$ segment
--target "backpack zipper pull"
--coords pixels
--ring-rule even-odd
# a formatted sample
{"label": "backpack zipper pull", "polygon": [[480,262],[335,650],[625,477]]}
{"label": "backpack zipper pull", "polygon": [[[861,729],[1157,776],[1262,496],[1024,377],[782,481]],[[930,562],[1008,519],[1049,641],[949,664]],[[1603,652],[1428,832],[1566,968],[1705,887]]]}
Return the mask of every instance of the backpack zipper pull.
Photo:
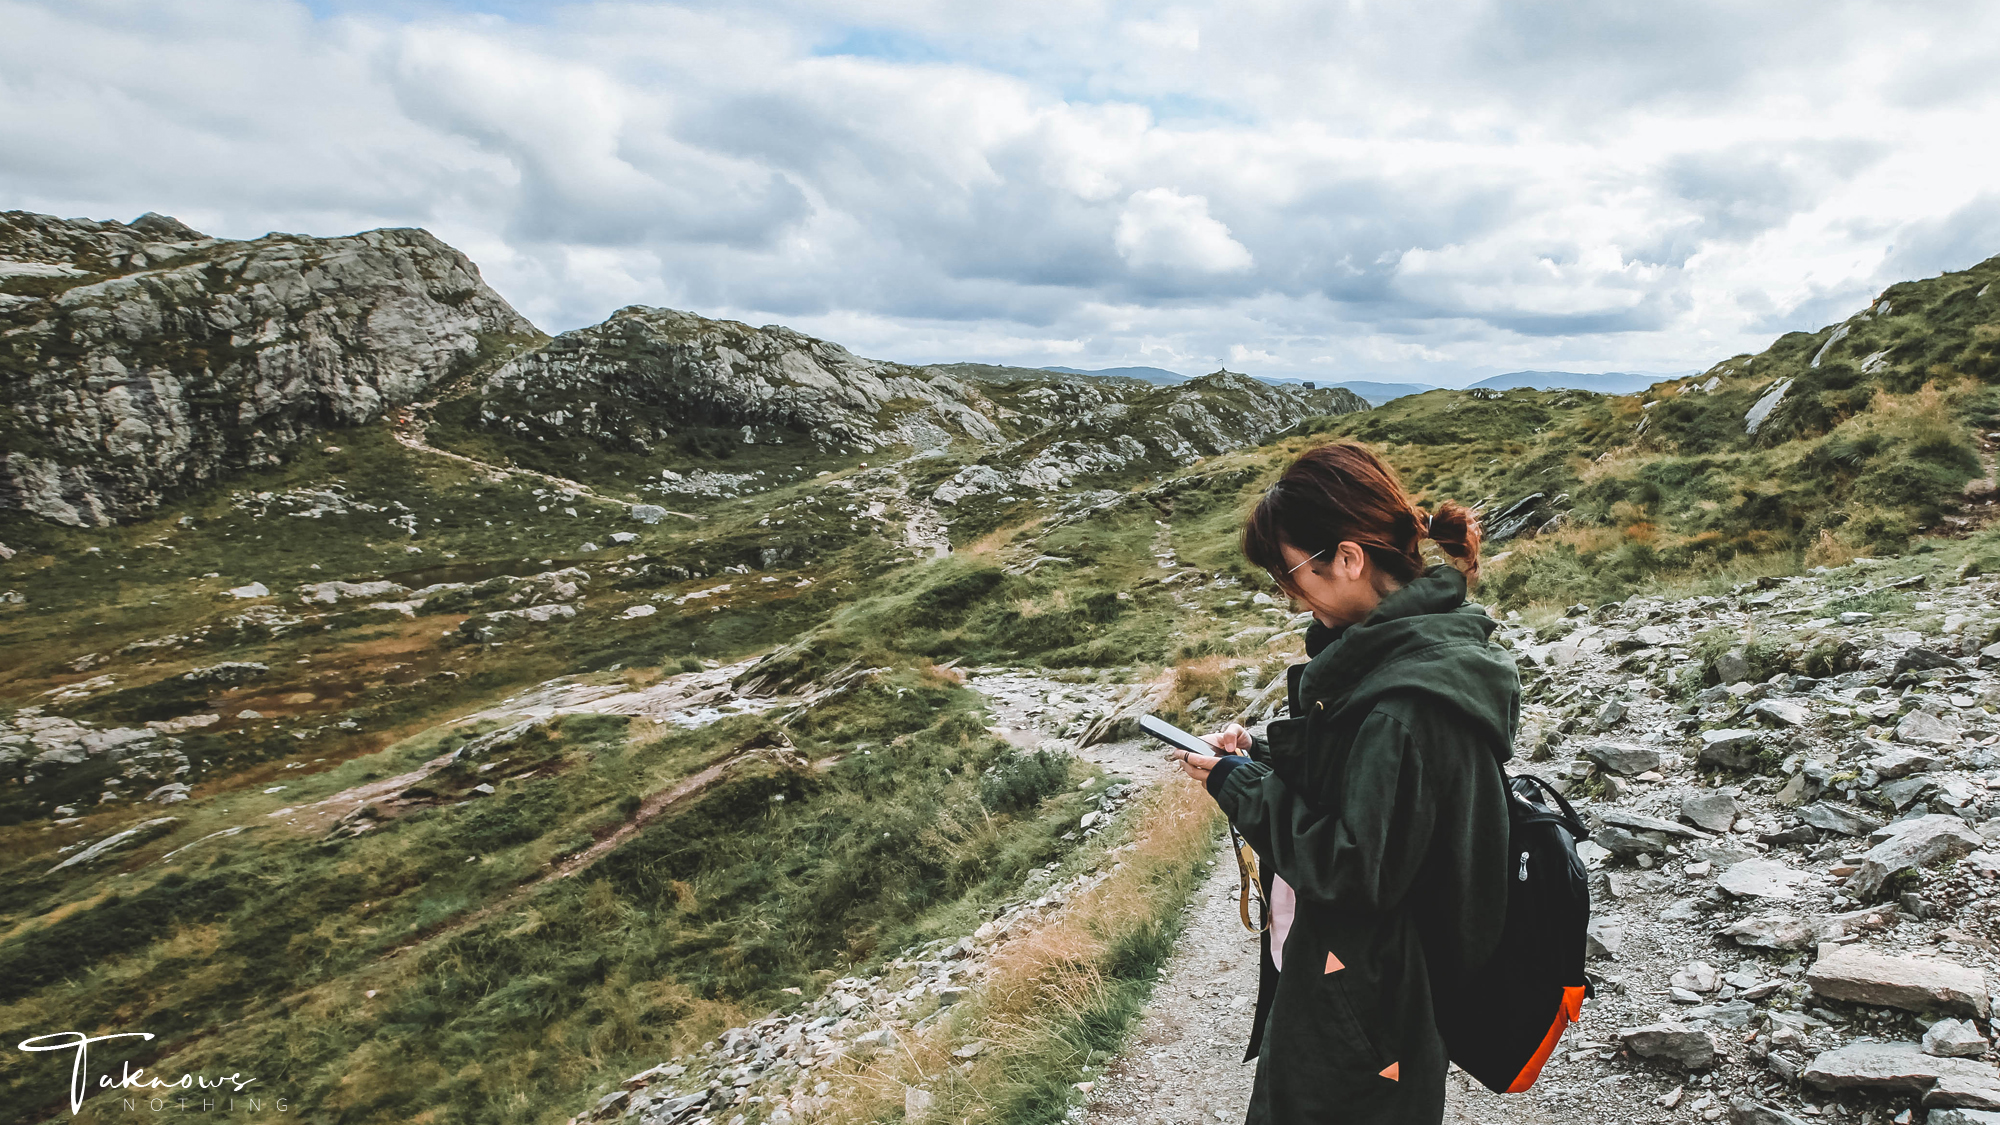
{"label": "backpack zipper pull", "polygon": [[1528,877],[1528,872],[1527,868],[1529,857],[1529,852],[1524,850],[1520,855],[1520,865],[1517,880],[1525,882]]}

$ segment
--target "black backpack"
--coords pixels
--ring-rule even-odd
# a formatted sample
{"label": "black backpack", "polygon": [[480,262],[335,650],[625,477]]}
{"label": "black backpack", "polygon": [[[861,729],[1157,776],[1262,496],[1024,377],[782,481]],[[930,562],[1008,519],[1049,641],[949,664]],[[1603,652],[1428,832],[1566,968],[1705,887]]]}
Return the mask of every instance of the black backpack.
{"label": "black backpack", "polygon": [[1574,844],[1589,837],[1587,830],[1564,797],[1535,776],[1505,777],[1509,806],[1508,905],[1503,933],[1489,962],[1459,982],[1432,982],[1440,1028],[1450,1060],[1494,1092],[1524,1092],[1533,1084],[1568,1024],[1580,1019],[1583,1000],[1593,992],[1584,968],[1586,930],[1590,914],[1587,876]]}

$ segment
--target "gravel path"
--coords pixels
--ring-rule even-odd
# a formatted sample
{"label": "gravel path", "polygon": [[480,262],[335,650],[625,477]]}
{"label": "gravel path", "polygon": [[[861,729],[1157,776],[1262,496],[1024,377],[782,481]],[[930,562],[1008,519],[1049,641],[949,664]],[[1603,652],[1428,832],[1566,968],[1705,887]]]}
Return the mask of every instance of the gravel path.
{"label": "gravel path", "polygon": [[1237,872],[1225,849],[1219,849],[1208,878],[1191,905],[1188,926],[1135,1033],[1092,1090],[1087,1120],[1094,1125],[1144,1125],[1242,1121],[1250,1094],[1255,1064],[1241,1062],[1255,1006],[1259,953],[1257,937],[1242,928],[1237,909]]}
{"label": "gravel path", "polygon": [[[1087,1120],[1092,1125],[1185,1125],[1196,1122],[1242,1122],[1254,1079],[1254,1063],[1240,1062],[1254,1013],[1259,957],[1258,940],[1240,925],[1237,902],[1237,872],[1224,847],[1218,849],[1207,880],[1190,908],[1187,928],[1135,1033],[1093,1087]],[[1522,1095],[1494,1095],[1454,1067],[1448,1080],[1446,1121],[1454,1125],[1554,1125],[1582,1120],[1615,1122],[1655,1120],[1653,1098],[1679,1082],[1649,1075],[1638,1078],[1645,1089],[1637,1107],[1630,1103],[1640,1090],[1605,1089],[1594,1105],[1576,1104],[1576,1078],[1594,1086],[1604,1074],[1594,1051],[1577,1051],[1589,1060],[1570,1061],[1565,1050],[1545,1070],[1545,1083]],[[1564,1038],[1566,1049],[1591,1038],[1593,1018],[1587,1011],[1583,1025]],[[1564,1104],[1548,1105],[1548,1094],[1560,1087]]]}

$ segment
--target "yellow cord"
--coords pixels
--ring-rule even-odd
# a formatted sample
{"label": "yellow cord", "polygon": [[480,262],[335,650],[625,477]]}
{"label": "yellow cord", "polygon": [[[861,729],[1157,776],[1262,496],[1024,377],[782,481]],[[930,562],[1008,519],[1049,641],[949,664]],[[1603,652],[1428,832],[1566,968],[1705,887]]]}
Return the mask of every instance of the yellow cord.
{"label": "yellow cord", "polygon": [[[1236,832],[1232,825],[1230,835],[1239,870],[1239,912],[1242,925],[1248,932],[1261,933],[1268,929],[1270,922],[1268,906],[1263,897],[1255,852]],[[1253,922],[1251,906],[1253,899],[1257,906],[1257,920]]]}

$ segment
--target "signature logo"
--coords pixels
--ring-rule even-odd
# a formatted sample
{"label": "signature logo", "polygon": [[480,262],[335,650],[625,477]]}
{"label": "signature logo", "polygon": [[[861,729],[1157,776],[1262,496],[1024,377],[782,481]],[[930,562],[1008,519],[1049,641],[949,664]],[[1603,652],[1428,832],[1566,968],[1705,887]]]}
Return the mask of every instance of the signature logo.
{"label": "signature logo", "polygon": [[[32,1037],[16,1045],[23,1052],[73,1051],[69,1096],[72,1116],[78,1114],[92,1086],[88,1058],[91,1045],[129,1038],[151,1041],[154,1034],[141,1032],[90,1036],[71,1031]],[[148,1090],[159,1091],[224,1090],[240,1093],[257,1079],[241,1077],[240,1072],[217,1078],[184,1073],[177,1080],[145,1076],[145,1067],[133,1068],[129,1061],[121,1064],[121,1073],[115,1076],[107,1072],[96,1076],[95,1088],[106,1090]]]}

